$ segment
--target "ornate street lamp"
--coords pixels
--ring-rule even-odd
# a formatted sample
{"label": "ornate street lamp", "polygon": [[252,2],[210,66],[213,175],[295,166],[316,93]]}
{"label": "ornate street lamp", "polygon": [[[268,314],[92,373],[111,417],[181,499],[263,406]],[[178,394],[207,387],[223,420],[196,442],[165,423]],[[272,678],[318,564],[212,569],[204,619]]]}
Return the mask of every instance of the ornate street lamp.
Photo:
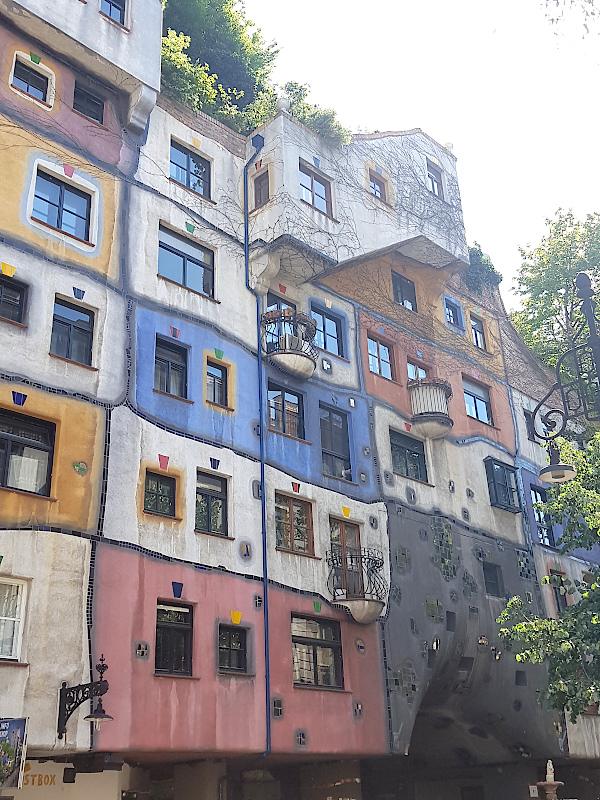
{"label": "ornate street lamp", "polygon": [[[560,357],[556,366],[556,382],[536,407],[533,413],[533,423],[536,436],[548,442],[550,463],[540,471],[540,477],[543,481],[556,483],[572,480],[577,472],[573,466],[560,463],[559,451],[554,441],[558,437],[563,434],[569,421],[578,419],[596,423],[600,421],[600,341],[595,313],[596,304],[590,278],[586,273],[582,272],[576,276],[577,295],[582,300],[581,307],[584,321],[573,337],[573,347]],[[542,408],[554,392],[560,392],[562,408],[552,409],[543,413]],[[589,335],[585,343],[577,344],[584,334],[587,325]],[[536,419],[540,420],[542,427],[541,434],[536,425]]]}
{"label": "ornate street lamp", "polygon": [[[104,674],[108,668],[102,654],[96,667],[100,680],[91,683],[68,687],[67,683],[63,682],[60,691],[58,722],[58,738],[62,739],[66,731],[66,725],[68,720],[77,707],[87,700],[92,700],[92,712],[86,716],[83,720],[93,722],[96,729],[99,729],[101,722],[114,719],[104,711],[101,698],[108,690],[109,686],[108,681],[104,680]],[[93,708],[93,697],[99,697],[95,710]]]}

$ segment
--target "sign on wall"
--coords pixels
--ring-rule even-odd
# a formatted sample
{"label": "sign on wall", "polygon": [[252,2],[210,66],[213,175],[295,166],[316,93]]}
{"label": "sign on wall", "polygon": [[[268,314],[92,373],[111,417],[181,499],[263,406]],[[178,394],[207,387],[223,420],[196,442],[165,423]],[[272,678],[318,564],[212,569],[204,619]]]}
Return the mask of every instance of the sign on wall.
{"label": "sign on wall", "polygon": [[26,755],[26,736],[27,718],[11,719],[0,719],[0,788],[22,788],[23,772]]}

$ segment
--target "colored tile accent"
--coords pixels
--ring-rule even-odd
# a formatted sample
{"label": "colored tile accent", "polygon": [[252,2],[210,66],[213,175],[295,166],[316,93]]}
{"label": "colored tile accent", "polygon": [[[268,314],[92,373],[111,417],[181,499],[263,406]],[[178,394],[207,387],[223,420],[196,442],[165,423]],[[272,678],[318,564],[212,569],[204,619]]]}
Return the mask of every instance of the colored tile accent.
{"label": "colored tile accent", "polygon": [[256,162],[255,165],[256,170],[260,169],[262,165],[262,160],[260,160]]}
{"label": "colored tile accent", "polygon": [[30,52],[30,58],[33,64],[40,64],[41,58],[40,56],[32,52]]}
{"label": "colored tile accent", "polygon": [[195,230],[195,226],[190,223],[186,222],[185,225],[186,229],[188,233],[193,234]]}
{"label": "colored tile accent", "polygon": [[296,482],[292,482],[292,486],[293,492],[298,493],[300,489],[300,483]]}
{"label": "colored tile accent", "polygon": [[287,287],[284,285],[283,284],[279,284],[279,291],[283,294],[285,294],[287,290]]}
{"label": "colored tile accent", "polygon": [[478,371],[474,370],[472,370],[471,373],[472,377],[479,379],[480,375]]}
{"label": "colored tile accent", "polygon": [[4,262],[3,261],[1,265],[2,269],[2,273],[10,277],[13,277],[15,273],[16,269],[15,267],[8,264]]}
{"label": "colored tile accent", "polygon": [[319,601],[313,601],[313,604],[314,610],[316,613],[320,613],[322,608],[322,603]]}
{"label": "colored tile accent", "polygon": [[173,597],[177,599],[180,599],[182,595],[183,585],[183,583],[179,582],[172,582]]}
{"label": "colored tile accent", "polygon": [[326,299],[325,302],[326,307],[329,309],[332,307],[332,301],[328,299]]}
{"label": "colored tile accent", "polygon": [[344,507],[342,507],[342,511],[345,518],[349,518],[350,514],[350,508]]}
{"label": "colored tile accent", "polygon": [[216,470],[219,468],[220,460],[212,457],[210,459],[211,469]]}
{"label": "colored tile accent", "polygon": [[222,360],[223,358],[224,353],[222,350],[215,348],[214,350],[215,356],[217,359]]}
{"label": "colored tile accent", "polygon": [[422,351],[418,350],[417,351],[417,357],[420,359],[424,358],[423,357]]}
{"label": "colored tile accent", "polygon": [[378,175],[382,175],[383,171],[381,167],[377,166],[376,165],[375,170]]}
{"label": "colored tile accent", "polygon": [[242,612],[236,611],[231,611],[231,617],[233,624],[237,624],[236,625],[240,624],[242,617]]}
{"label": "colored tile accent", "polygon": [[178,339],[180,334],[180,329],[178,329],[172,326],[170,326],[170,330],[171,334],[172,337]]}
{"label": "colored tile accent", "polygon": [[245,559],[250,559],[252,555],[251,545],[247,542],[243,542],[240,546],[240,556]]}
{"label": "colored tile accent", "polygon": [[74,167],[65,163],[63,163],[63,170],[66,177],[71,178],[73,177],[74,171]]}
{"label": "colored tile accent", "polygon": [[82,476],[85,475],[88,469],[86,462],[81,461],[79,462],[73,462],[73,467],[77,474]]}
{"label": "colored tile accent", "polygon": [[160,469],[165,470],[168,468],[169,461],[170,457],[163,455],[159,454],[158,457],[159,461]]}
{"label": "colored tile accent", "polygon": [[385,328],[383,326],[379,326],[378,329],[378,330],[381,335],[385,335]]}
{"label": "colored tile accent", "polygon": [[403,423],[405,424],[405,428],[407,432],[410,432],[412,425],[408,423]]}
{"label": "colored tile accent", "polygon": [[200,149],[201,145],[201,141],[198,139],[194,137],[192,137],[192,143],[195,148]]}
{"label": "colored tile accent", "polygon": [[26,394],[14,391],[12,393],[13,399],[13,403],[18,406],[24,406],[27,396]]}
{"label": "colored tile accent", "polygon": [[73,294],[75,298],[79,300],[83,300],[85,293],[85,291],[79,288],[75,287],[73,287]]}
{"label": "colored tile accent", "polygon": [[314,156],[313,157],[313,162],[315,167],[318,168],[320,167],[320,160],[318,157]]}

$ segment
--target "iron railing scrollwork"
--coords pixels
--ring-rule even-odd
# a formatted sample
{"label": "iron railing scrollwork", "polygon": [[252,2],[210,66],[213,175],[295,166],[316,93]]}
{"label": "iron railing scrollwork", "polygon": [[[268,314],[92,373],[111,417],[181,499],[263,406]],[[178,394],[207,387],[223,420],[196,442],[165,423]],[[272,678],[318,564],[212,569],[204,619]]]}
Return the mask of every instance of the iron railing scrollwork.
{"label": "iron railing scrollwork", "polygon": [[388,585],[383,575],[384,559],[381,551],[370,548],[335,547],[325,555],[329,567],[328,588],[334,600],[370,599],[384,601],[388,593]]}
{"label": "iron railing scrollwork", "polygon": [[318,351],[314,341],[316,334],[316,322],[312,317],[292,309],[278,309],[264,312],[261,319],[262,327],[262,347],[264,354],[273,355],[287,353],[306,355],[316,365],[318,358]]}

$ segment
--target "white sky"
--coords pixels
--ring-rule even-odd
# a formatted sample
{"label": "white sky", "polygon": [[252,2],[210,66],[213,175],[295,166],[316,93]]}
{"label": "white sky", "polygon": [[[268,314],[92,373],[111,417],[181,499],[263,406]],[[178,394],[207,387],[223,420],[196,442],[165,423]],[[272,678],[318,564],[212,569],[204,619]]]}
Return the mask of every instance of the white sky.
{"label": "white sky", "polygon": [[266,41],[276,40],[281,49],[273,79],[281,84],[291,79],[311,85],[310,101],[336,109],[340,121],[353,131],[402,130],[418,126],[443,144],[454,143],[468,242],[478,241],[505,277],[501,286],[508,309],[519,302],[509,291],[520,262],[518,247],[537,244],[545,232],[545,218],[552,217],[558,208],[572,208],[579,217],[600,209],[600,24],[584,39],[581,18],[573,11],[569,22],[556,29],[547,19],[540,0],[308,0],[244,0],[248,17],[260,28]]}

